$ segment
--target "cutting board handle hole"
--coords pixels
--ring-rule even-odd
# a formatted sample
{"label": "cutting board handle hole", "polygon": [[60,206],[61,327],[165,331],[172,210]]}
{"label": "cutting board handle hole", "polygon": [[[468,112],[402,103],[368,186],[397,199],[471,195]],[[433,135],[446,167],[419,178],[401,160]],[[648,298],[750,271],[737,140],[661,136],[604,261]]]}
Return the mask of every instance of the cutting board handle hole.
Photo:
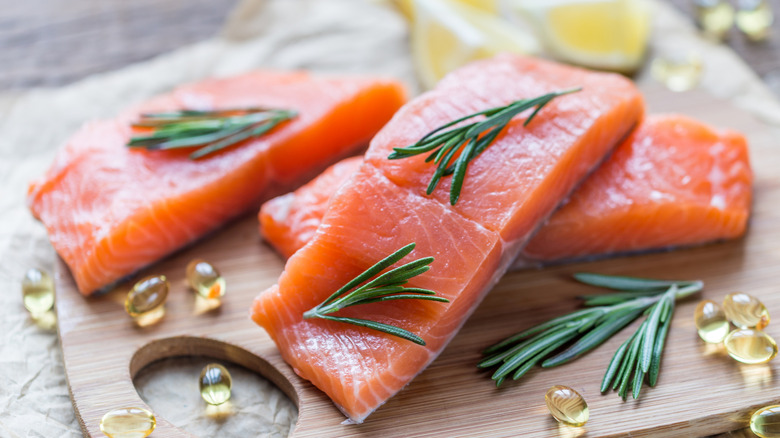
{"label": "cutting board handle hole", "polygon": [[202,337],[186,336],[177,336],[152,341],[139,348],[131,358],[129,366],[131,379],[135,379],[141,370],[154,362],[164,359],[185,356],[204,356],[235,363],[256,373],[270,381],[286,395],[296,406],[300,411],[300,395],[297,388],[275,367],[266,360],[238,346],[221,341]]}

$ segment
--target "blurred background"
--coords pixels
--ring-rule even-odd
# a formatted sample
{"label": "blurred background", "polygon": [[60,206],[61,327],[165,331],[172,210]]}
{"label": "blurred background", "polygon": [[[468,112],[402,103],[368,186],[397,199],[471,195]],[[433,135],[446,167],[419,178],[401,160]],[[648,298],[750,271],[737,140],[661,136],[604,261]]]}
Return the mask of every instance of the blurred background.
{"label": "blurred background", "polygon": [[[407,17],[411,32],[410,42],[419,78],[428,87],[447,71],[469,60],[505,50],[539,54],[590,67],[630,73],[649,67],[653,76],[673,89],[682,90],[695,86],[702,64],[696,53],[682,53],[675,57],[658,59],[647,48],[652,10],[645,0],[383,0],[394,5]],[[239,0],[210,1],[206,0],[26,0],[22,2],[0,0],[0,90],[58,86],[73,82],[92,74],[113,70],[217,35]],[[780,95],[780,25],[773,13],[780,13],[780,0],[663,0],[672,4],[686,15],[713,42],[731,47],[745,60],[776,94]]]}

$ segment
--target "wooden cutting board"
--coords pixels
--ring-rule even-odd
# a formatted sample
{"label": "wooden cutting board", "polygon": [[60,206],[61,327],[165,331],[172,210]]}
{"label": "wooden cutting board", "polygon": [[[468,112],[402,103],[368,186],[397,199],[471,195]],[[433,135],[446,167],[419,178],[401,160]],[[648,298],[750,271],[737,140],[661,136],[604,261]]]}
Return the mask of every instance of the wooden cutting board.
{"label": "wooden cutting board", "polygon": [[[270,379],[297,404],[300,413],[293,437],[397,436],[522,436],[526,437],[577,436],[599,437],[624,435],[661,437],[704,436],[745,427],[751,412],[760,406],[780,402],[779,359],[767,365],[743,366],[697,339],[692,314],[699,298],[721,299],[726,294],[740,289],[762,299],[771,313],[780,314],[780,147],[772,130],[740,111],[701,92],[675,94],[652,84],[644,87],[651,111],[682,112],[718,126],[738,129],[748,135],[756,178],[754,214],[749,232],[742,240],[690,249],[506,274],[438,359],[362,425],[340,425],[344,418],[325,395],[298,376],[284,363],[268,335],[248,319],[249,304],[258,293],[274,283],[283,268],[283,261],[260,240],[255,217],[247,217],[139,274],[166,274],[172,285],[165,318],[154,327],[137,328],[123,310],[123,299],[130,282],[103,296],[86,299],[79,294],[65,265],[60,260],[56,274],[59,333],[72,400],[86,436],[100,437],[99,422],[105,411],[124,406],[144,406],[131,380],[144,366],[158,359],[182,355],[206,355],[245,366]],[[579,271],[678,279],[703,279],[707,287],[700,297],[681,302],[675,314],[657,388],[644,388],[641,400],[622,402],[614,392],[602,396],[598,390],[602,374],[615,349],[632,332],[629,328],[578,361],[550,370],[535,369],[518,382],[496,389],[488,376],[475,368],[483,348],[508,335],[578,307],[577,295],[594,290],[568,280],[570,274]],[[227,281],[228,289],[221,311],[198,314],[193,295],[184,284],[184,267],[194,257],[203,257],[220,267]],[[585,397],[591,408],[590,422],[582,429],[559,427],[546,410],[543,393],[554,384],[570,385]],[[155,437],[189,436],[159,416]],[[780,340],[780,323],[768,326],[768,334]]]}

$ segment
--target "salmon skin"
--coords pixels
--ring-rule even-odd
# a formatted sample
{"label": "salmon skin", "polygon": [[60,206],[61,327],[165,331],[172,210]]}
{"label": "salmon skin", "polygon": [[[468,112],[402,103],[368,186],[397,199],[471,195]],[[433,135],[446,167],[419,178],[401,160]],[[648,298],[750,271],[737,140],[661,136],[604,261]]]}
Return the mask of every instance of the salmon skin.
{"label": "salmon skin", "polygon": [[[251,317],[271,335],[283,357],[297,373],[325,392],[348,418],[348,422],[359,423],[421,372],[442,350],[503,273],[538,226],[575,187],[639,121],[643,113],[642,96],[630,81],[616,74],[598,73],[514,54],[501,56],[467,65],[444,78],[435,89],[408,102],[372,140],[365,161],[332,198],[319,228],[311,240],[288,260],[279,282],[256,297]],[[453,206],[449,203],[450,178],[443,179],[430,197],[424,193],[435,168],[421,156],[390,161],[387,157],[395,147],[409,146],[431,130],[460,117],[516,100],[582,86],[582,92],[559,97],[544,107],[526,128],[522,117],[514,118],[500,136],[469,164],[459,202]],[[381,259],[412,241],[417,245],[410,258],[434,256],[430,271],[411,280],[408,286],[434,290],[451,303],[396,300],[350,307],[338,312],[338,316],[367,319],[397,326],[423,337],[425,347],[378,331],[333,321],[302,318],[302,313],[321,303],[336,290]]]}
{"label": "salmon skin", "polygon": [[[739,237],[745,232],[750,214],[752,179],[746,140],[741,134],[731,131],[718,131],[702,123],[682,115],[650,115],[574,193],[566,205],[559,209],[528,243],[515,263],[515,267],[556,263],[580,259],[696,245]],[[295,191],[270,200],[263,204],[259,214],[262,235],[285,257],[289,257],[312,238],[334,193],[361,165],[363,157],[350,157],[332,166],[315,179]]]}
{"label": "salmon skin", "polygon": [[[404,87],[396,81],[369,77],[320,77],[301,72],[258,71],[231,78],[209,80],[181,87],[166,95],[160,96],[114,119],[88,123],[67,142],[44,177],[29,186],[28,204],[34,215],[46,226],[52,245],[69,267],[80,292],[87,294],[103,289],[218,227],[233,217],[258,206],[263,198],[285,186],[289,188],[339,159],[356,152],[388,121],[405,100]],[[130,125],[141,113],[189,109],[206,110],[257,106],[297,110],[298,116],[263,137],[251,139],[196,161],[187,158],[191,150],[149,151],[125,147],[132,133]]]}

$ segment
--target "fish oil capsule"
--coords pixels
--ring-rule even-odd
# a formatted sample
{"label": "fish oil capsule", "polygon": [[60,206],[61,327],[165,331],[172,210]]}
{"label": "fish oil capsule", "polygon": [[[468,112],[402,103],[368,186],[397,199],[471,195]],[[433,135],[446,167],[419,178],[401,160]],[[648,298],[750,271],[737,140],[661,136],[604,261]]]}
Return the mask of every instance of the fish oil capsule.
{"label": "fish oil capsule", "polygon": [[156,420],[153,414],[149,411],[145,409],[136,407],[130,407],[113,410],[105,414],[100,421],[100,430],[107,436],[111,438],[144,438],[150,435],[154,430],[156,426]]}
{"label": "fish oil capsule", "polygon": [[768,311],[762,302],[758,299],[750,295],[739,292],[729,294],[724,298],[723,307],[727,318],[738,328],[754,328],[758,330],[762,330],[769,324],[770,320]]}
{"label": "fish oil capsule", "polygon": [[750,430],[756,435],[762,438],[780,438],[780,405],[770,405],[762,408],[754,412],[750,419]]}
{"label": "fish oil capsule", "polygon": [[723,40],[733,26],[735,18],[735,14],[733,6],[727,0],[694,0],[696,19],[704,34],[717,40]]}
{"label": "fish oil capsule", "polygon": [[143,326],[155,323],[164,316],[164,304],[167,298],[169,290],[169,286],[166,277],[162,276],[150,276],[138,281],[128,293],[125,302],[125,308],[127,312],[139,325]]}
{"label": "fish oil capsule", "polygon": [[582,426],[589,420],[589,408],[583,397],[573,389],[562,385],[557,385],[550,388],[545,395],[545,399],[548,409],[553,417],[560,423],[570,426]]}
{"label": "fish oil capsule", "polygon": [[52,309],[54,304],[54,284],[50,275],[44,271],[33,268],[27,271],[22,281],[23,304],[33,316],[41,315]]}
{"label": "fish oil capsule", "polygon": [[737,28],[741,31],[751,40],[756,42],[765,40],[769,36],[774,19],[774,15],[772,9],[767,0],[738,0],[738,9],[736,13],[736,22]]}
{"label": "fish oil capsule", "polygon": [[737,361],[747,364],[759,364],[768,362],[776,356],[778,352],[778,346],[772,337],[761,331],[750,329],[736,329],[729,334],[724,341],[724,345],[729,355]]}
{"label": "fish oil capsule", "polygon": [[223,296],[226,291],[226,284],[224,279],[216,268],[209,263],[201,259],[195,259],[188,263],[186,270],[186,276],[189,286],[201,296],[206,299],[217,299]]}
{"label": "fish oil capsule", "polygon": [[703,69],[702,61],[695,55],[691,54],[683,57],[658,57],[653,60],[651,64],[651,74],[654,79],[664,85],[672,91],[679,92],[691,90],[698,85]]}
{"label": "fish oil capsule", "polygon": [[718,343],[722,342],[729,332],[730,328],[729,323],[724,312],[718,304],[711,300],[703,300],[697,305],[694,315],[695,324],[700,338],[709,343]]}
{"label": "fish oil capsule", "polygon": [[214,405],[219,405],[224,403],[231,397],[232,380],[231,376],[227,369],[219,364],[213,363],[205,366],[201,372],[199,385],[202,398],[209,404]]}

